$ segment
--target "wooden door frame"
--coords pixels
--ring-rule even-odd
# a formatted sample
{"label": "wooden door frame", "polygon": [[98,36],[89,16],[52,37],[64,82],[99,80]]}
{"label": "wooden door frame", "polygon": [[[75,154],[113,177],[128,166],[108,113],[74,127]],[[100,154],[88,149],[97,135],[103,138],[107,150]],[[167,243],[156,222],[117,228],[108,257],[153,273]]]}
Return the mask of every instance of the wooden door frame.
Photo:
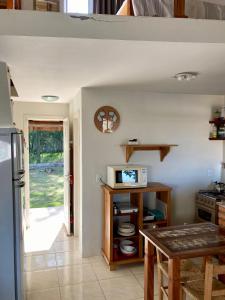
{"label": "wooden door frame", "polygon": [[24,156],[25,176],[25,183],[26,181],[25,190],[25,203],[26,210],[27,222],[28,228],[30,225],[29,215],[30,207],[30,193],[29,166],[29,122],[30,120],[39,121],[63,121],[68,120],[69,122],[69,117],[62,116],[48,115],[44,115],[38,114],[32,115],[28,114],[30,115],[24,115],[23,122],[23,127],[25,143],[24,152]]}

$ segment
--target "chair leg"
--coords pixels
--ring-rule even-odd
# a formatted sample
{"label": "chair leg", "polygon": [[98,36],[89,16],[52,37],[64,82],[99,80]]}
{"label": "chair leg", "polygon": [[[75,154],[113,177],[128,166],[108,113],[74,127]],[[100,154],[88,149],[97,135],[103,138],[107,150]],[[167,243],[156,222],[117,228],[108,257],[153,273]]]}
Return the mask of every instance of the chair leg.
{"label": "chair leg", "polygon": [[158,271],[158,298],[159,300],[163,300],[163,293],[161,288],[163,285],[163,275],[161,270],[160,269],[159,267],[157,271]]}
{"label": "chair leg", "polygon": [[182,287],[181,288],[181,300],[186,300],[186,294]]}

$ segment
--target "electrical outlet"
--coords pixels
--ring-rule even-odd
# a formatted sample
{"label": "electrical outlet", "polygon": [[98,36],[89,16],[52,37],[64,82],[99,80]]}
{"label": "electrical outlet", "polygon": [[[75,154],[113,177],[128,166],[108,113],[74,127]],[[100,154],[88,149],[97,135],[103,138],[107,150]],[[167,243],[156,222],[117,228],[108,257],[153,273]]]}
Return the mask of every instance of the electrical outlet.
{"label": "electrical outlet", "polygon": [[102,177],[102,175],[98,174],[96,174],[96,183],[101,183]]}

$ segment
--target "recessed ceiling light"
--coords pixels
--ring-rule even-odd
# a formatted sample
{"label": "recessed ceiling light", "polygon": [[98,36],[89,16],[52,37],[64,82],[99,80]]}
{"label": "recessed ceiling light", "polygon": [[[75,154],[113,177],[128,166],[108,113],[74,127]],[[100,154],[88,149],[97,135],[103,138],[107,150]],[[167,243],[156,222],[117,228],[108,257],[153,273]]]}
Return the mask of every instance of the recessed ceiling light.
{"label": "recessed ceiling light", "polygon": [[59,97],[54,95],[44,95],[41,97],[44,101],[49,102],[54,102],[59,100]]}
{"label": "recessed ceiling light", "polygon": [[181,72],[183,73],[179,73],[174,76],[174,78],[178,80],[179,81],[189,81],[195,79],[196,79],[199,74],[198,72]]}

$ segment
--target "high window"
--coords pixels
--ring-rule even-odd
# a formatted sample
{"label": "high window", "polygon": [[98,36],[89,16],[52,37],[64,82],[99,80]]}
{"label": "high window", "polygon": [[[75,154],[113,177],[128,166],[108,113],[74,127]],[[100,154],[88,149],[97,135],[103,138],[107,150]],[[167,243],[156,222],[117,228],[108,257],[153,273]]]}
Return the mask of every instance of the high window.
{"label": "high window", "polygon": [[90,5],[91,1],[89,0],[67,0],[67,12],[70,13],[87,14],[91,11],[90,9]]}

